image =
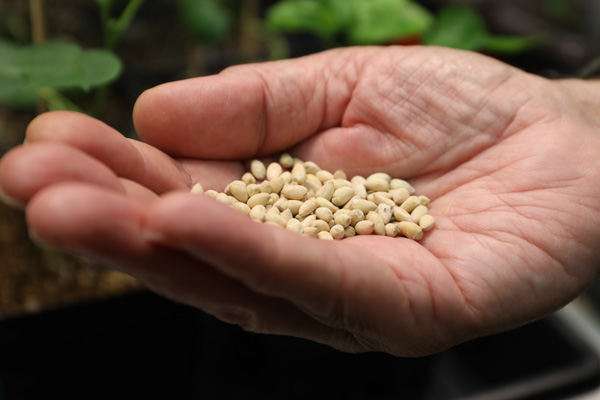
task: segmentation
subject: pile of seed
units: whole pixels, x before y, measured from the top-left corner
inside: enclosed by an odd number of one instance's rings
[[[429,197],[415,195],[415,189],[405,180],[394,178],[385,173],[375,173],[367,177],[355,176],[349,179],[342,170],[331,172],[319,168],[314,162],[300,160],[284,152],[278,162],[271,163],[267,166],[260,160],[251,161],[250,172],[244,173],[240,180],[232,181],[222,193],[212,190],[204,190],[200,184],[194,185],[190,192],[207,195],[245,213],[256,221],[277,225],[310,237],[328,240],[371,234],[394,237],[401,235],[419,241],[423,236],[423,232],[432,229],[435,220],[429,213]]]

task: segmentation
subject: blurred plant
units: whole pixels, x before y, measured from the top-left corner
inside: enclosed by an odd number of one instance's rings
[[[89,113],[95,114],[107,95],[107,85],[119,78],[122,69],[122,63],[114,51],[119,40],[144,0],[131,0],[117,19],[110,16],[114,0],[95,0],[98,6],[104,32],[105,43],[103,49],[84,49],[78,44],[70,41],[54,39],[44,41],[45,34],[39,10],[42,4],[42,0],[30,0],[31,9],[38,9],[37,13],[32,13],[32,31],[37,43],[21,46],[4,39],[0,39],[0,102],[11,107],[34,107],[42,98],[50,110],[67,109],[82,111],[66,94],[78,92],[90,93],[95,88],[94,97],[91,102]]]
[[[539,38],[498,36],[490,34],[483,19],[473,7],[454,5],[442,7],[436,15],[412,0],[281,0],[269,8],[265,22],[271,27],[285,33],[310,33],[319,38],[326,48],[344,45],[376,45],[398,43],[420,43],[428,45],[438,45],[476,51],[511,53],[517,53],[528,49],[539,42]]]

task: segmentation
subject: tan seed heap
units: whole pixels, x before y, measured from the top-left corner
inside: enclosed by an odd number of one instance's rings
[[[333,173],[319,168],[315,162],[299,160],[284,152],[279,161],[265,166],[261,160],[251,160],[250,171],[228,185],[223,193],[203,189],[199,183],[193,186],[189,192],[209,196],[247,214],[253,220],[274,225],[315,238],[326,240],[338,240],[357,235],[403,236],[415,240],[421,240],[424,232],[433,229],[435,219],[429,213],[430,198],[414,195],[415,189],[405,180],[394,178],[385,173],[375,173],[367,177],[356,176],[349,179],[343,171],[338,170]]]

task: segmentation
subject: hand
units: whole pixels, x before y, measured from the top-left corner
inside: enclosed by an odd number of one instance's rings
[[[142,94],[134,110],[134,124],[144,143],[127,139],[97,120],[78,114],[61,112],[42,115],[33,121],[27,131],[27,144],[8,153],[0,165],[0,186],[8,202],[25,207],[32,238],[72,253],[84,254],[133,275],[162,295],[197,307],[250,331],[298,336],[352,352],[376,350],[402,356],[425,355],[478,336],[518,326],[559,309],[595,281],[600,263],[600,127],[597,83],[572,80],[550,81],[528,74],[481,55],[441,48],[403,47],[338,49],[294,60],[232,67],[217,75],[161,85]],[[343,169],[351,176],[383,171],[410,181],[419,193],[429,197],[437,226],[420,241],[364,235],[337,241],[320,241],[256,222],[209,198],[186,193],[195,181],[219,191],[244,172],[242,161],[283,151],[313,162],[328,170]]]

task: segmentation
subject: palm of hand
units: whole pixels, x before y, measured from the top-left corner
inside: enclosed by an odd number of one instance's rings
[[[142,278],[153,288],[179,300],[188,302],[251,330],[298,335],[352,351],[381,350],[400,355],[428,353],[481,334],[517,325],[556,309],[580,292],[596,273],[589,267],[596,259],[593,219],[598,220],[600,189],[590,184],[599,180],[600,166],[593,155],[600,153],[600,141],[586,138],[584,123],[562,107],[558,89],[549,82],[522,73],[482,57],[438,49],[393,49],[346,52],[288,63],[288,70],[271,65],[228,70],[218,83],[240,73],[254,73],[262,79],[251,80],[249,100],[239,99],[232,112],[241,112],[244,118],[228,118],[227,99],[218,107],[212,96],[207,95],[211,110],[197,120],[188,113],[199,106],[180,107],[189,96],[188,89],[179,87],[183,102],[168,102],[169,89],[152,98],[162,109],[142,99],[136,110],[137,125],[147,142],[178,158],[184,177],[172,187],[189,185],[192,180],[227,181],[238,178],[242,167],[235,162],[209,163],[191,159],[252,157],[256,153],[268,154],[291,147],[294,153],[327,169],[343,169],[351,175],[382,171],[409,179],[419,192],[433,199],[431,209],[438,223],[422,242],[371,236],[322,243],[256,224],[238,215],[223,215],[221,206],[185,196],[169,196],[139,212],[141,221],[152,229],[162,247],[107,258]],[[154,170],[141,174],[122,173],[108,163],[119,175],[131,178],[155,191],[163,192],[168,172]],[[176,258],[181,268],[170,274],[148,266],[149,253],[158,261]],[[144,147],[145,159],[165,157]],[[257,104],[251,90],[258,91],[265,104]],[[207,127],[200,134],[193,126]]]

